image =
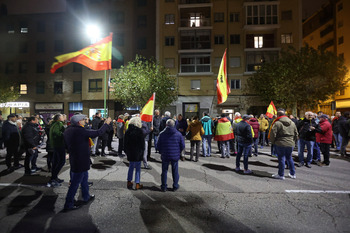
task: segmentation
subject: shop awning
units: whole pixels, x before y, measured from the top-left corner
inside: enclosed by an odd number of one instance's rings
[[[337,110],[339,108],[350,108],[350,100],[346,99],[348,100],[336,100],[336,106]]]

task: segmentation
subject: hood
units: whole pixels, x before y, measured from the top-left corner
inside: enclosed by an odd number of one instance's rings
[[[200,124],[201,124],[201,122],[197,120],[195,120],[191,122],[192,126],[196,126]]]
[[[208,116],[204,116],[201,120],[201,121],[206,122],[207,122],[212,119]]]
[[[250,121],[252,122],[256,122],[259,121],[255,118],[250,118]]]
[[[288,117],[283,117],[279,119],[279,123],[280,122],[285,126],[290,126],[292,122]]]

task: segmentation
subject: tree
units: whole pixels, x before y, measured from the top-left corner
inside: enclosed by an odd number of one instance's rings
[[[344,64],[344,60],[331,52],[319,49],[315,49],[307,45],[298,51],[292,48],[286,51],[281,51],[281,57],[275,61],[263,64],[261,68],[248,80],[248,87],[254,92],[260,96],[262,100],[267,103],[273,100],[277,105],[292,109],[295,115],[297,109],[310,108],[314,107],[321,102],[325,101],[332,97],[335,93],[346,88],[349,80],[346,76],[348,70]]]
[[[112,78],[111,84],[114,89],[113,93],[116,100],[127,106],[137,105],[142,106],[147,102],[154,92],[156,93],[155,105],[160,108],[165,107],[177,99],[177,93],[176,77],[170,76],[169,71],[162,66],[156,61],[152,59],[147,59],[141,56],[137,55],[135,60],[128,63],[127,66],[122,66],[113,79]]]
[[[19,91],[16,83],[13,82],[9,79],[5,77],[0,77],[0,103],[4,103],[8,102],[13,101],[19,98]]]

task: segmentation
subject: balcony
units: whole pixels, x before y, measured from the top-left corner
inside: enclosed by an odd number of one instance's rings
[[[209,3],[212,1],[208,0],[180,0],[180,4],[198,4],[205,3]]]
[[[246,48],[251,49],[274,48],[276,47],[275,38],[274,34],[247,34],[246,37]]]
[[[276,61],[278,58],[279,51],[248,51],[250,52],[246,52],[246,72],[255,72],[260,69],[263,64],[267,62]]]
[[[186,8],[180,9],[180,27],[188,28],[205,27],[211,26],[211,8],[209,7],[197,7],[195,8]]]
[[[211,49],[211,42],[210,38],[211,38],[210,30],[190,30],[185,31],[181,31],[180,34],[180,50],[196,50]]]

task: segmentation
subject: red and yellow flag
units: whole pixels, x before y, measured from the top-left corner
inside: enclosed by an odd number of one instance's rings
[[[271,102],[267,109],[266,116],[269,116],[267,117],[271,118],[274,116],[272,115],[277,115],[277,111],[275,106],[272,100]]]
[[[227,97],[230,92],[230,86],[228,85],[226,67],[226,50],[225,50],[221,63],[217,79],[217,94],[218,104],[224,103],[227,99]]]
[[[147,122],[151,122],[153,118],[154,106],[155,97],[155,93],[153,93],[152,97],[151,97],[143,108],[141,112],[141,120]]]
[[[76,52],[60,55],[54,58],[59,62],[54,62],[51,67],[51,73],[55,73],[56,70],[72,62],[79,63],[95,71],[106,70],[111,69],[112,45],[112,38],[113,34],[111,32],[110,35],[104,38],[96,43],[91,45]]]

